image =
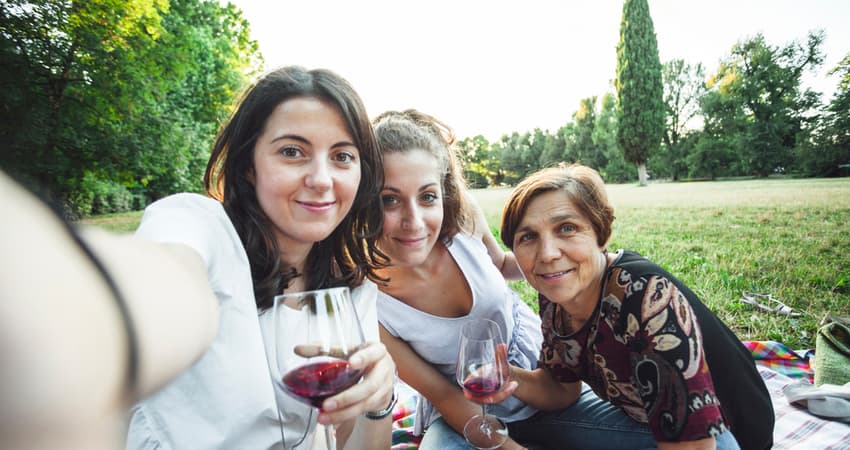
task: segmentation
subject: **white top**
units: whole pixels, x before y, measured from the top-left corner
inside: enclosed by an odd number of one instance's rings
[[[312,446],[316,415],[311,408],[280,391],[271,380],[262,329],[270,329],[270,313],[258,318],[248,259],[240,239],[219,201],[195,194],[178,194],[160,200],[147,207],[136,235],[153,241],[179,243],[190,246],[203,258],[207,267],[210,284],[219,301],[221,314],[218,334],[208,350],[197,363],[161,390],[132,407],[127,449],[156,449],[171,450],[194,449],[281,449],[281,434],[285,436],[287,448],[295,444],[309,428],[308,447]],[[368,341],[378,341],[375,301],[377,287],[366,280],[363,285],[352,290],[352,295]],[[281,409],[282,427],[278,417],[276,397]]]
[[[457,234],[448,248],[451,255],[460,268],[471,290],[473,303],[468,315],[456,318],[435,316],[416,309],[382,292],[378,293],[378,319],[388,332],[409,344],[414,351],[453,383],[457,383],[455,377],[461,326],[472,319],[485,318],[490,319],[497,323],[509,348],[509,362],[513,365],[528,369],[535,369],[542,342],[540,319],[518,296],[509,286],[493,263],[484,245],[480,239],[464,234]],[[513,396],[501,403],[488,406],[488,412],[498,416],[509,422],[526,419],[537,411]],[[420,397],[417,406],[415,434],[421,434],[423,430],[441,415],[424,397]]]

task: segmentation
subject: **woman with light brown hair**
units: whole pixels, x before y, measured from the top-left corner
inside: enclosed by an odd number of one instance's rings
[[[534,370],[512,367],[512,375],[520,385],[513,395],[542,410],[583,408],[581,382],[588,384],[596,394],[651,430],[659,449],[724,448],[762,449],[771,447],[774,418],[770,397],[749,352],[729,329],[701,302],[696,294],[667,271],[631,250],[607,251],[615,215],[598,172],[581,164],[543,169],[531,175],[517,185],[505,204],[501,229],[502,242],[513,251],[525,278],[539,293],[538,301],[544,339],[539,369]],[[604,434],[599,436],[599,444],[607,442]]]

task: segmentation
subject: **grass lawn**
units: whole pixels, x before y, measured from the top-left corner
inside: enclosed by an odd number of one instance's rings
[[[774,179],[652,184],[646,187],[631,185],[609,185],[608,190],[616,215],[610,248],[635,250],[666,268],[690,287],[744,340],[778,340],[794,348],[814,348],[815,332],[820,321],[827,314],[850,317],[850,178],[836,179]],[[768,293],[804,314],[796,319],[762,312],[739,301],[742,291]],[[472,191],[485,210],[492,226],[498,230],[502,208],[510,188]],[[122,232],[132,231],[138,224],[140,212],[87,218],[83,222]],[[535,292],[523,282],[513,282],[513,286],[535,308]]]
[[[608,185],[608,191],[616,216],[610,248],[635,250],[664,267],[694,290],[711,309],[743,340],[776,340],[795,348],[814,348],[815,333],[819,322],[827,313],[850,317],[850,178],[837,179],[778,179],[652,184],[646,187],[634,185]],[[765,313],[739,301],[743,291],[769,293],[789,306],[803,313],[801,317],[793,318]],[[490,223],[498,227],[502,206],[511,189],[487,189],[473,192],[487,213]],[[533,301],[535,293],[523,282],[513,283],[524,299]]]

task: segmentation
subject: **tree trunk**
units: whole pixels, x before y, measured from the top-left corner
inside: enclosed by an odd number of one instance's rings
[[[639,186],[647,186],[647,174],[645,162],[640,162],[636,164],[637,166],[639,178]]]

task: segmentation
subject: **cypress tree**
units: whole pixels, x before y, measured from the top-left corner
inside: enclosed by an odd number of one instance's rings
[[[656,38],[647,0],[625,0],[620,30],[620,38],[617,48],[617,74],[615,82],[618,98],[618,106],[617,110],[619,122],[618,139],[627,161],[637,165],[640,185],[646,185],[646,163],[650,154],[659,147],[664,130],[665,108],[663,99],[662,68],[659,58]]]

